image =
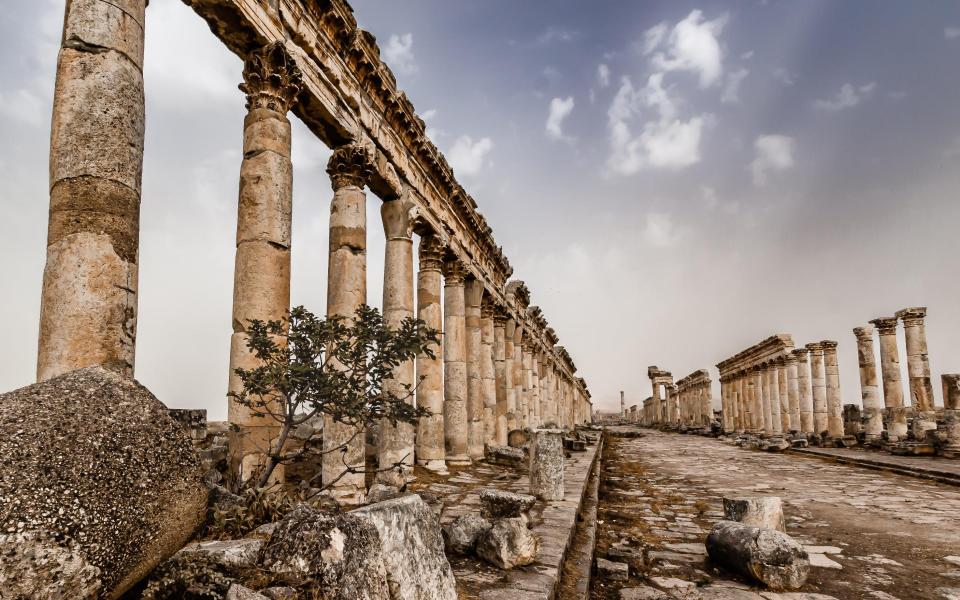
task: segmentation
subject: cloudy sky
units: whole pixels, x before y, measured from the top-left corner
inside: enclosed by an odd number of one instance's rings
[[[385,57],[466,188],[474,195],[515,268],[570,351],[601,409],[614,407],[623,388],[631,405],[651,394],[644,370],[654,363],[678,378],[715,363],[775,332],[791,332],[797,342],[838,339],[844,402],[860,401],[853,327],[906,306],[926,305],[930,359],[940,405],[939,373],[960,371],[960,112],[960,4],[945,2],[844,1],[632,2],[626,0],[486,2],[353,0],[359,23],[377,36]],[[244,99],[237,89],[242,61],[223,49],[201,20],[178,0],[153,0],[148,10],[146,54],[147,130],[142,209],[137,377],[170,406],[209,408],[212,419],[225,416],[236,204]],[[63,0],[12,0],[0,16],[0,270],[0,296],[6,308],[0,329],[0,390],[27,384],[33,380],[48,201],[47,160],[51,101]],[[325,305],[327,214],[331,192],[323,168],[329,151],[294,119],[294,214],[293,301],[321,313]],[[380,304],[383,245],[377,199],[369,198],[369,303]]]

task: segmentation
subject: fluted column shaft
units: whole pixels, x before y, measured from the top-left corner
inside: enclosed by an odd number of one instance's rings
[[[914,423],[914,435],[922,440],[925,430],[936,429],[936,418],[934,412],[934,400],[925,332],[924,320],[926,313],[926,307],[915,307],[897,311],[896,316],[903,321],[907,359],[907,368],[912,406],[915,412]]]
[[[366,302],[367,295],[366,278],[366,198],[363,188],[371,171],[371,158],[362,146],[349,145],[335,149],[327,166],[334,192],[329,219],[329,249],[327,295],[327,317],[338,316],[351,323],[358,307]],[[334,497],[347,504],[362,502],[365,495],[365,438],[363,432],[350,425],[334,421],[329,415],[325,415],[323,433],[322,481],[332,486],[331,492]],[[362,472],[350,472],[351,468]]]
[[[481,375],[483,402],[483,443],[492,445],[496,443],[496,413],[497,391],[494,358],[494,346],[495,330],[492,305],[485,301],[481,307],[481,323],[480,377]]]
[[[805,434],[809,434],[815,432],[814,419],[813,396],[811,382],[809,352],[806,348],[794,349],[793,354],[797,360],[797,364],[800,411],[800,431]]]
[[[767,424],[769,420],[769,408],[767,394],[765,391],[766,387],[764,384],[765,377],[764,376],[765,370],[761,367],[755,367],[752,373],[752,389],[751,393],[753,401],[754,411],[753,427],[754,433],[758,434],[767,431]]]
[[[143,57],[145,0],[129,0],[121,4],[92,0],[84,2],[67,2],[56,72],[50,145],[49,218],[41,300],[36,379],[40,382],[79,368],[100,365],[128,377],[133,377],[137,315],[139,229],[144,133]],[[274,113],[276,120],[285,122],[284,114]]]
[[[527,428],[532,427],[533,405],[532,372],[532,360],[531,349],[529,341],[521,345],[521,377],[523,388],[523,399],[521,411],[521,428]]]
[[[771,416],[771,429],[767,432],[772,435],[778,435],[783,432],[782,425],[782,416],[780,396],[779,368],[775,363],[771,363],[768,367],[769,400]]]
[[[809,359],[811,368],[811,383],[813,399],[814,423],[814,433],[820,435],[827,430],[827,407],[826,384],[824,368],[824,354],[823,347],[818,343],[813,343],[806,346],[810,353]]]
[[[896,335],[897,321],[896,317],[874,319],[870,323],[876,326],[878,333],[884,403],[886,412],[888,440],[893,441],[905,439],[907,434],[906,410],[903,403],[903,391],[901,382],[899,358]]]
[[[778,387],[780,403],[781,431],[785,433],[790,431],[790,411],[789,402],[787,366],[785,357],[780,357],[777,361],[776,366],[778,373]]]
[[[829,438],[842,438],[844,434],[842,398],[840,387],[839,372],[837,352],[837,341],[823,341],[822,343],[824,351],[824,363],[828,416],[827,430]]]
[[[874,326],[867,325],[853,329],[857,342],[859,372],[862,404],[865,418],[865,424],[864,431],[866,440],[873,441],[881,439],[883,430],[883,403],[880,397],[873,341]]]
[[[517,323],[513,318],[509,318],[506,322],[505,333],[505,371],[504,371],[506,386],[506,403],[505,422],[507,434],[516,429],[516,396],[514,368],[515,364],[515,339],[517,327]],[[504,443],[508,442],[505,435]]]
[[[530,359],[531,363],[530,371],[531,383],[531,427],[536,428],[542,426],[542,404],[541,393],[542,395],[539,367],[539,363],[536,356],[535,351],[531,351]],[[582,403],[580,408],[582,409]]]
[[[385,249],[383,295],[383,314],[385,324],[392,328],[398,328],[404,320],[414,317],[413,223],[411,219],[412,204],[401,199],[393,199],[382,203],[381,216],[386,240]],[[378,468],[377,479],[389,485],[402,486],[413,473],[415,439],[413,424],[399,422],[395,424],[384,418],[378,425]],[[415,382],[415,364],[412,360],[396,366],[391,379],[384,381],[384,389],[402,397]],[[415,402],[412,396],[408,401],[411,405]],[[399,464],[400,468],[392,468]]]
[[[944,425],[946,437],[946,443],[944,449],[944,455],[949,457],[956,458],[960,457],[960,374],[943,374],[941,377],[943,393],[944,411]]]
[[[798,362],[795,355],[791,354],[786,356],[787,393],[788,397],[789,413],[789,432],[800,432],[800,399],[798,375]]]
[[[713,421],[713,407],[712,388],[709,383],[704,383],[702,387],[702,409],[703,425],[706,427],[710,427]]]
[[[494,318],[494,334],[493,353],[496,397],[494,415],[495,439],[498,446],[507,444],[508,427],[507,420],[508,405],[507,400],[508,391],[507,364],[507,342],[508,336],[506,332],[508,319],[505,315],[495,311]]]
[[[483,410],[484,406],[483,383],[481,376],[481,350],[482,342],[481,319],[481,305],[483,294],[483,285],[481,281],[471,278],[465,285],[465,308],[467,395],[468,453],[472,459],[481,459],[484,455]]]
[[[416,359],[416,370],[419,383],[416,395],[418,406],[430,410],[430,415],[420,418],[417,427],[415,450],[417,463],[433,471],[446,472],[444,441],[443,390],[443,341],[433,349],[434,356],[418,355]],[[426,235],[421,238],[419,246],[419,270],[417,276],[417,314],[427,327],[439,331],[443,330],[443,312],[441,300],[443,245],[435,235]]]
[[[469,434],[467,400],[468,392],[466,355],[467,353],[465,311],[465,266],[456,258],[444,262],[444,425],[446,460],[448,465],[466,465],[471,463],[468,444]]]

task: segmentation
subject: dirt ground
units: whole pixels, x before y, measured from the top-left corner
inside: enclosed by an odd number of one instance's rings
[[[679,597],[697,598],[696,591],[723,585],[747,592],[750,583],[710,564],[701,546],[713,524],[722,518],[723,495],[776,495],[783,499],[788,533],[809,547],[818,567],[813,568],[803,592],[823,594],[840,599],[960,599],[960,530],[960,487],[792,455],[746,450],[714,439],[641,429],[641,438],[610,437],[605,450],[600,495],[599,524],[596,557],[606,557],[611,546],[641,550],[642,564],[635,564],[626,583],[598,574],[590,590],[592,600],[618,599],[621,588],[650,584],[655,576],[695,582],[699,588],[673,592]],[[765,598],[790,598],[751,588]]]

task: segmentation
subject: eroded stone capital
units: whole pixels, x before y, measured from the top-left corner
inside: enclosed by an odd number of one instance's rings
[[[838,342],[830,340],[824,340],[820,342],[820,344],[825,352],[835,352],[838,346]]]
[[[822,343],[816,342],[806,344],[805,348],[811,353],[815,355],[822,354],[823,352],[823,348]]]
[[[860,341],[872,340],[874,329],[873,325],[868,324],[864,326],[854,328],[853,332],[857,339]]]
[[[792,355],[801,363],[807,362],[808,359],[809,349],[805,347],[801,348],[797,348],[792,351]]]
[[[463,262],[458,258],[450,258],[443,263],[443,273],[445,280],[445,285],[464,285],[467,269]]]
[[[326,171],[330,177],[333,189],[337,190],[349,186],[364,187],[373,171],[372,159],[367,148],[358,144],[349,144],[336,148],[329,159]]]
[[[439,271],[442,269],[445,247],[441,240],[436,236],[432,235],[422,236],[419,245],[419,268],[421,271],[428,270],[434,270]]]
[[[869,323],[875,325],[880,335],[886,335],[895,334],[898,323],[898,317],[882,317],[871,320]]]
[[[381,216],[385,235],[387,240],[412,240],[413,227],[420,210],[413,204],[400,198],[384,202],[381,207]]]
[[[905,326],[909,326],[918,324],[922,324],[923,320],[926,315],[926,307],[911,307],[900,310],[895,313],[896,318],[901,319]]]
[[[295,101],[302,88],[302,77],[299,69],[282,42],[274,42],[253,51],[248,55],[244,65],[243,74],[244,81],[239,87],[247,96],[246,106],[247,110],[268,109],[283,114],[287,113]]]

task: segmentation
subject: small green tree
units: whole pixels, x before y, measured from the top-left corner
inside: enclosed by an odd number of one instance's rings
[[[258,487],[265,487],[277,465],[297,460],[307,448],[287,449],[290,431],[321,413],[354,429],[354,435],[341,446],[323,449],[323,453],[344,452],[348,444],[366,428],[381,420],[388,420],[395,426],[398,422],[413,423],[431,412],[408,402],[418,386],[409,384],[384,386],[398,366],[422,354],[434,358],[434,349],[439,343],[439,332],[426,327],[422,320],[406,318],[395,328],[388,327],[378,310],[362,304],[350,321],[336,315],[320,319],[302,306],[293,307],[286,319],[275,321],[252,320],[249,325],[247,346],[261,364],[253,369],[238,368],[234,371],[244,385],[242,391],[230,394],[234,401],[249,408],[255,416],[269,416],[281,426],[277,438],[265,452],[267,461],[258,478]],[[336,482],[323,482],[325,488]]]

